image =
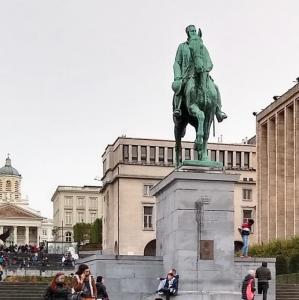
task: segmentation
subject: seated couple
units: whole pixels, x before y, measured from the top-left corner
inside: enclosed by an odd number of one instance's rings
[[[177,295],[178,287],[179,275],[177,274],[175,269],[171,269],[167,275],[167,277],[165,278],[157,278],[161,281],[160,282],[157,292],[160,295],[164,295],[166,296],[166,300],[170,300],[170,296],[174,296]]]

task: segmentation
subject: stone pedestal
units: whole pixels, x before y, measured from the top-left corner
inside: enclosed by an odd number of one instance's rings
[[[171,173],[152,189],[152,194],[156,196],[157,214],[156,227],[157,237],[157,255],[163,257],[163,265],[165,274],[172,268],[176,268],[180,276],[179,289],[182,299],[191,299],[205,295],[204,299],[240,299],[240,291],[235,291],[234,282],[234,185],[240,176],[227,174],[222,171],[204,170],[198,167],[190,169],[179,169]]]

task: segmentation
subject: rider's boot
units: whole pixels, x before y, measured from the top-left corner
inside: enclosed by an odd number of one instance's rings
[[[176,117],[181,117],[182,114],[180,108],[179,110],[178,108],[173,111],[173,116]]]
[[[217,109],[215,114],[218,122],[222,122],[223,120],[227,118],[227,115],[222,111],[218,108]]]

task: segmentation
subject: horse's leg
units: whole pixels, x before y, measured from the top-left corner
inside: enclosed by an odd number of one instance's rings
[[[187,124],[181,120],[177,119],[178,118],[174,116],[174,122],[175,126],[174,127],[175,145],[176,164],[176,168],[177,166],[178,168],[182,161],[182,153],[181,142],[181,138],[184,136],[186,127]]]
[[[203,141],[203,137],[204,133],[203,126],[205,117],[203,112],[199,107],[196,100],[196,95],[195,84],[194,79],[190,79],[187,84],[186,89],[186,101],[187,107],[189,114],[197,119],[197,123],[198,125],[196,129],[195,127],[196,133],[195,147],[198,152],[199,159],[201,159],[201,153]]]
[[[214,117],[214,112],[210,112],[208,116],[207,114],[205,117],[204,124],[204,132],[203,143],[202,156],[202,160],[208,160],[207,147],[208,140],[209,138],[211,125]]]

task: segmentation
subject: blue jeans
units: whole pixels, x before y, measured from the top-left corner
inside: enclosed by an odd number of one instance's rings
[[[243,242],[242,253],[243,256],[248,256],[249,239],[249,235],[243,235],[242,238]]]

